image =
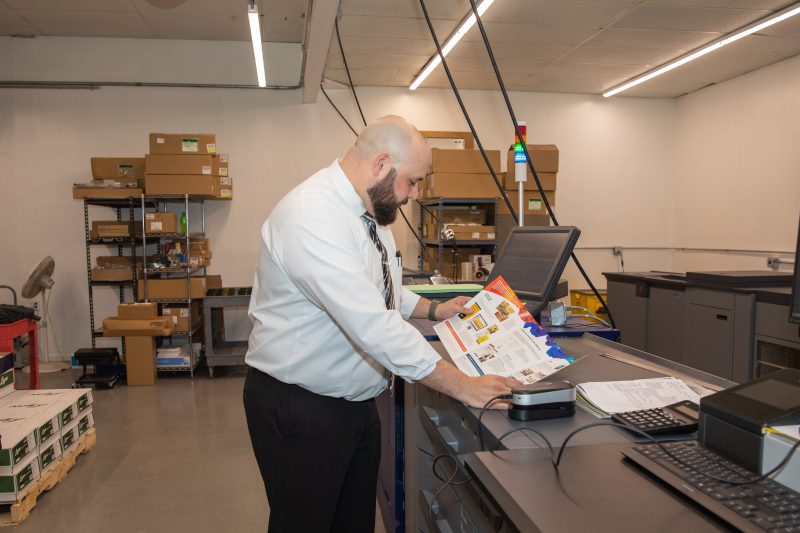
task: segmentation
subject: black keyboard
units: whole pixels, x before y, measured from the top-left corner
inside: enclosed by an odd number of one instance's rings
[[[714,480],[688,467],[666,454],[658,445],[650,443],[623,450],[622,454],[656,477],[682,493],[724,521],[743,531],[800,532],[800,494],[769,478],[750,485],[734,485]],[[663,443],[665,447],[674,455],[692,467],[720,478],[738,482],[747,481],[758,477],[748,470],[703,447],[696,441]]]

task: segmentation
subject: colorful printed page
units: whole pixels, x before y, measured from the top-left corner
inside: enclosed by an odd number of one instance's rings
[[[574,358],[567,356],[540,325],[535,320],[502,277],[498,276],[466,304],[472,309],[471,314],[455,316],[434,326],[434,330],[447,350],[457,368],[468,375],[475,376],[490,374],[512,377],[526,384],[536,382],[573,362]]]

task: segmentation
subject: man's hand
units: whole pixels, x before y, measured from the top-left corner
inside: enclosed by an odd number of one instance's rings
[[[439,320],[444,320],[452,317],[460,313],[468,314],[472,312],[472,310],[464,305],[471,299],[466,296],[458,296],[446,302],[440,303],[436,309],[436,318]]]
[[[523,385],[522,383],[514,379],[493,375],[488,375],[477,377],[471,377],[464,374],[447,361],[440,360],[431,374],[421,380],[422,384],[446,394],[473,407],[481,408],[493,397],[504,394],[509,394],[512,388]],[[489,407],[500,408],[506,408],[508,403],[499,401],[494,403]]]

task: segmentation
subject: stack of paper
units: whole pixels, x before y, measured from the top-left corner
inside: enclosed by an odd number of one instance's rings
[[[699,404],[700,396],[680,379],[671,377],[656,378],[626,381],[589,382],[578,385],[577,390],[577,402],[591,413],[600,418],[610,418],[610,414],[662,407],[678,402],[686,400]]]

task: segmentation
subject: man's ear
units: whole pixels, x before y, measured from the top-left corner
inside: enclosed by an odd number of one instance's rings
[[[377,155],[373,158],[372,167],[372,174],[374,178],[378,178],[377,182],[384,177],[389,171],[391,167],[390,162],[390,156],[387,152],[382,152]]]

